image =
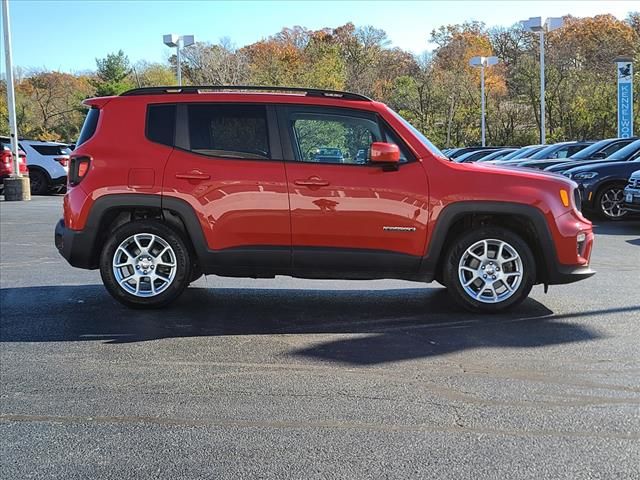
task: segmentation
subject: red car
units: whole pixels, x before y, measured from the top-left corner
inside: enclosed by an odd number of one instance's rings
[[[579,213],[575,183],[563,177],[529,170],[514,171],[488,165],[452,163],[413,126],[385,105],[356,94],[321,90],[266,87],[162,87],[136,89],[115,97],[93,98],[84,102],[90,109],[70,163],[68,191],[64,199],[64,216],[55,229],[55,244],[72,266],[100,270],[107,290],[122,303],[135,307],[161,307],[176,299],[193,280],[204,274],[263,278],[284,275],[307,278],[358,279],[398,278],[424,282],[439,281],[463,307],[476,311],[495,312],[515,305],[526,298],[534,284],[562,284],[593,276],[589,263],[593,240],[592,224]],[[327,162],[317,152],[336,151]]]
[[[0,193],[2,193],[4,189],[4,179],[12,175],[14,171],[13,160],[13,156],[11,149],[10,139],[7,137],[2,137],[0,140]],[[25,152],[19,149],[18,154],[18,160],[19,172],[24,175],[28,175],[28,170],[26,156]]]

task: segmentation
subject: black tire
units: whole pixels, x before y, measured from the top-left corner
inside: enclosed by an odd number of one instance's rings
[[[529,294],[536,278],[536,263],[532,252],[528,245],[521,237],[509,230],[501,227],[485,227],[463,234],[456,239],[446,255],[443,271],[447,290],[456,302],[464,308],[472,312],[495,313],[514,307],[523,301]],[[518,286],[510,296],[501,301],[494,303],[486,303],[470,296],[463,286],[458,272],[461,260],[467,250],[479,241],[491,239],[506,242],[518,254],[522,263],[522,277]],[[485,288],[481,283],[478,291]],[[482,278],[478,280],[483,283]]]
[[[137,308],[159,308],[168,305],[180,296],[191,281],[192,273],[192,265],[190,252],[181,236],[167,225],[155,220],[141,220],[131,222],[123,225],[110,234],[102,250],[100,257],[100,271],[103,282],[107,290],[114,298],[128,307]],[[175,255],[176,272],[172,282],[161,292],[154,296],[144,297],[137,296],[126,291],[118,282],[114,273],[112,263],[116,251],[122,242],[135,234],[152,234],[161,238],[172,248]]]
[[[40,170],[30,170],[29,173],[30,185],[30,189],[31,195],[45,195],[49,193],[50,186],[48,177],[45,173]]]
[[[625,183],[620,182],[618,183],[614,183],[608,184],[599,189],[595,198],[595,209],[597,216],[601,219],[612,221],[619,221],[625,218],[627,212],[623,209],[622,204],[623,203]],[[619,201],[616,206],[610,208],[611,212],[620,212],[619,216],[607,214],[608,207],[603,206],[603,198],[607,195],[611,198],[616,197]]]

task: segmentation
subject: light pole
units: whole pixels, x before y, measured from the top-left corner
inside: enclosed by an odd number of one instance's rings
[[[545,31],[550,32],[561,27],[564,23],[563,18],[557,17],[550,17],[543,23],[541,17],[532,17],[521,22],[525,30],[539,34],[540,46],[540,132],[541,144],[546,144],[545,107],[545,69],[544,46],[544,37]]]
[[[486,139],[485,100],[485,67],[488,67],[497,64],[499,61],[498,57],[492,56],[489,57],[477,56],[471,58],[469,64],[474,67],[479,67],[481,72],[481,127],[482,147],[486,146]]]
[[[177,80],[178,86],[182,86],[181,65],[181,48],[189,46],[195,43],[193,35],[184,35],[180,36],[175,34],[168,34],[163,36],[163,43],[169,47],[176,47],[177,65]]]
[[[30,200],[30,185],[28,176],[24,177],[20,174],[19,165],[19,153],[18,136],[15,103],[14,78],[13,74],[12,57],[11,38],[9,12],[9,4],[8,0],[2,0],[3,29],[4,33],[6,76],[7,96],[9,119],[9,127],[11,144],[13,171],[10,177],[4,180],[5,200]]]

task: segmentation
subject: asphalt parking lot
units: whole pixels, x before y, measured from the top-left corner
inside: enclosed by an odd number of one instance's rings
[[[31,478],[301,478],[640,478],[640,220],[598,225],[592,264],[599,274],[581,283],[551,288],[546,295],[540,285],[518,310],[499,316],[478,316],[459,310],[440,286],[398,281],[308,281],[285,278],[259,280],[207,277],[193,285],[175,306],[163,311],[131,311],[115,302],[104,290],[98,272],[73,269],[59,256],[53,244],[53,228],[61,213],[61,197],[38,197],[27,203],[0,203],[0,359],[1,363],[0,478]]]

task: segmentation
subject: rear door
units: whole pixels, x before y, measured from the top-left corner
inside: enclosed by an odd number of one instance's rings
[[[194,103],[177,105],[175,148],[168,159],[163,178],[163,196],[182,199],[191,205],[205,234],[207,245],[215,257],[215,262],[232,267],[289,267],[291,258],[291,247],[289,208],[285,171],[277,130],[275,113],[270,106],[258,104]]]
[[[428,186],[425,172],[422,165],[376,114],[355,109],[302,106],[279,107],[279,121],[282,134],[291,209],[293,264],[296,269],[311,270],[319,274],[326,271],[357,275],[368,272],[397,272],[412,273],[418,269],[421,257],[424,253],[428,212]],[[383,141],[399,144],[402,154],[402,162],[397,170],[386,170],[369,162],[368,155],[370,144],[375,141]]]

